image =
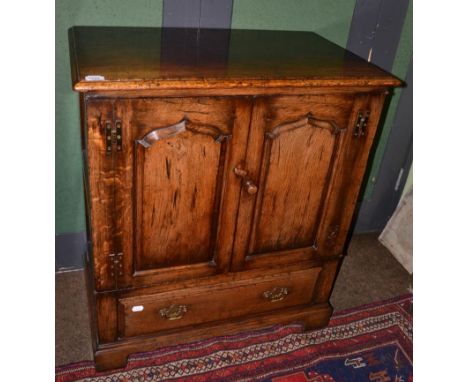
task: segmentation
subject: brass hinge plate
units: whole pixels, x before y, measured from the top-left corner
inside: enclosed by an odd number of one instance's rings
[[[359,110],[358,113],[357,118],[354,129],[353,134],[354,137],[361,137],[366,135],[367,131],[367,125],[370,114],[370,112],[369,111],[365,111]]]
[[[122,124],[121,120],[116,120],[114,124],[109,120],[105,120],[105,132],[106,150],[106,154],[110,155],[114,149],[117,151],[122,151]]]

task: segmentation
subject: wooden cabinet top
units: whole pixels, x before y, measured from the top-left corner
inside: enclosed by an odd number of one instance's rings
[[[69,30],[71,60],[74,89],[81,92],[94,91],[179,89],[200,89],[306,87],[338,86],[349,87],[387,87],[401,85],[400,80],[333,43],[312,32],[166,28],[102,27],[74,27]]]

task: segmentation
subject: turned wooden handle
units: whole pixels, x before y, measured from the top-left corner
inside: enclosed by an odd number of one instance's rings
[[[187,311],[187,306],[185,305],[171,305],[171,306],[161,309],[159,312],[162,317],[168,320],[177,320],[182,318]]]
[[[248,194],[253,194],[257,193],[258,189],[258,188],[253,181],[248,175],[247,171],[238,166],[234,168],[234,173],[239,177],[242,179],[242,184],[245,190]]]
[[[253,194],[257,193],[258,189],[257,187],[251,179],[245,178],[243,181],[243,186],[247,193],[249,194]]]
[[[288,295],[289,291],[289,289],[285,287],[275,287],[275,288],[263,292],[263,297],[271,302],[281,301],[282,300]]]

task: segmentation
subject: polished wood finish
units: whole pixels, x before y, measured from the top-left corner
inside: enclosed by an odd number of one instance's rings
[[[202,102],[196,99],[185,98],[179,99],[120,101],[128,103],[122,107],[124,115],[131,113],[132,122],[135,126],[134,136],[129,137],[129,141],[139,142],[139,135],[147,135],[157,131],[168,136],[163,136],[149,147],[137,145],[131,156],[135,155],[135,180],[136,226],[142,228],[137,233],[135,248],[135,270],[137,271],[214,261],[214,250],[217,245],[219,253],[224,254],[230,250],[217,241],[217,225],[224,227],[228,222],[218,222],[219,216],[212,211],[220,211],[226,163],[230,158],[233,130],[234,105],[228,100]],[[183,118],[182,129],[170,133],[164,133],[165,125]],[[221,263],[226,264],[229,259],[220,259]],[[158,236],[151,233],[158,229]]]
[[[267,31],[257,30],[230,30],[230,43],[228,49],[215,43],[206,45],[205,41],[216,41],[227,31],[218,29],[189,29],[75,27],[69,31],[73,53],[72,58],[73,87],[79,91],[172,89],[237,88],[261,87],[360,86],[399,86],[399,80],[371,64],[366,64],[358,57],[314,33],[308,32]],[[172,41],[171,45],[161,45],[162,38]]]
[[[207,276],[228,271],[230,262],[239,194],[239,181],[230,170],[243,160],[251,107],[249,101],[242,98],[154,98],[120,99],[115,102],[114,112],[125,126],[133,126],[123,134],[123,151],[118,154],[123,165],[115,191],[124,208],[120,226],[123,233],[122,247],[126,255],[123,260],[123,273],[118,281],[119,287],[137,286],[184,278]],[[143,138],[157,131],[162,137],[147,148],[138,142]],[[164,135],[167,129],[184,121],[184,127],[176,132]]]
[[[247,169],[258,182],[260,191],[254,199],[249,195],[242,194],[239,210],[238,229],[234,254],[234,269],[239,270],[244,268],[246,260],[250,266],[255,266],[256,258],[261,257],[259,266],[263,266],[265,261],[273,263],[278,259],[282,261],[290,256],[294,257],[299,253],[309,253],[312,257],[316,249],[316,237],[319,223],[323,212],[326,193],[329,187],[330,174],[334,168],[337,154],[343,135],[346,131],[353,100],[352,96],[300,96],[257,98],[254,105],[247,152]]]
[[[223,336],[235,334],[244,331],[248,331],[279,324],[285,324],[293,322],[300,322],[304,324],[304,329],[308,330],[323,327],[327,325],[333,309],[327,302],[323,304],[304,305],[271,312],[253,315],[241,319],[237,318],[185,328],[183,332],[179,329],[164,331],[152,336],[144,336],[121,340],[110,344],[102,344],[95,353],[96,370],[103,370],[119,368],[126,366],[128,354],[146,351],[161,347],[196,341],[202,338],[209,338],[215,336]]]
[[[165,292],[154,295],[144,295],[119,299],[118,305],[119,319],[119,337],[126,338],[176,328],[183,328],[187,326],[237,317],[305,304],[311,301],[316,281],[320,272],[320,267],[305,270],[270,276],[266,278],[256,278],[213,286],[206,286]],[[167,312],[170,308],[177,313],[171,319],[167,317]],[[279,291],[278,288],[284,288],[288,291]]]
[[[399,80],[315,34],[303,32],[193,30],[183,29],[78,27],[70,30],[70,39],[73,87],[81,93],[83,151],[90,245],[87,266],[95,357],[98,370],[124,366],[130,353],[222,334],[228,334],[272,324],[301,320],[310,328],[326,325],[332,311],[328,302],[342,258],[362,179],[388,88],[399,84]],[[214,43],[230,32],[229,48]]]
[[[85,142],[84,156],[87,176],[86,178],[89,213],[91,237],[94,278],[96,289],[110,289],[115,287],[115,278],[111,276],[110,265],[107,254],[113,253],[115,234],[115,226],[113,210],[114,202],[114,171],[113,160],[106,157],[104,122],[112,119],[112,104],[104,100],[86,104],[85,109],[86,116],[84,136]]]

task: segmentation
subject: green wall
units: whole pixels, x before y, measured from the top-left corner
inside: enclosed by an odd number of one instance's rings
[[[56,233],[85,231],[84,204],[82,186],[79,123],[78,95],[71,90],[68,50],[67,29],[73,25],[162,26],[162,0],[56,0],[56,161]],[[247,29],[268,29],[314,31],[345,48],[356,0],[337,0],[333,1],[315,0],[233,0],[232,28]],[[410,8],[393,69],[393,73],[404,79],[412,49],[412,7]],[[373,166],[373,174],[378,170],[398,100],[400,91],[397,91],[396,97],[392,102]],[[368,192],[372,191],[371,181],[367,188]]]
[[[234,0],[231,28],[246,29],[298,30],[301,31],[313,31],[318,33],[341,46],[346,46],[349,31],[355,5],[355,0],[336,0],[332,1],[316,0],[257,0],[253,1],[249,0]]]
[[[379,138],[373,158],[367,185],[365,189],[364,198],[370,200],[374,187],[386,146],[401,94],[403,88],[396,88],[390,102],[387,113],[383,122],[382,132]],[[408,9],[395,58],[392,69],[392,73],[398,77],[404,80],[406,77],[407,70],[412,57],[413,47],[413,1],[411,0]]]
[[[55,85],[56,89],[55,114],[56,123],[55,142],[56,171],[55,175],[56,187],[55,192],[56,204],[55,209],[56,233],[77,232],[85,230],[84,198],[83,197],[82,178],[78,96],[71,88],[71,83],[67,31],[70,26],[81,25],[152,26],[159,27],[162,23],[162,0],[56,0],[56,15],[55,36],[56,40],[55,63],[56,68]]]
[[[346,46],[356,0],[339,0],[333,1],[311,0],[297,0],[293,1],[275,0],[234,0],[234,4],[232,20],[232,28],[247,29],[268,29],[314,31],[341,46]],[[370,173],[363,197],[369,200],[372,194],[392,125],[402,89],[398,88],[395,92],[390,102],[373,158]],[[402,79],[406,77],[407,69],[412,56],[413,1],[411,0],[409,6],[393,66],[392,73]]]

